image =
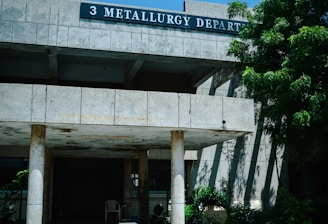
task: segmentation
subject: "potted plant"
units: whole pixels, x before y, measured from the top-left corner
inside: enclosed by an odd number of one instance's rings
[[[223,192],[219,191],[214,187],[209,187],[199,186],[199,187],[195,189],[193,194],[194,202],[197,205],[204,211],[204,215],[205,219],[215,219],[220,223],[224,221],[227,217],[227,213],[226,209],[228,200],[227,195]]]
[[[225,194],[225,193],[222,192],[215,189],[217,188],[213,187],[208,187],[200,186],[194,190],[194,203],[205,206],[214,205],[224,207],[226,207],[227,203],[227,198]]]

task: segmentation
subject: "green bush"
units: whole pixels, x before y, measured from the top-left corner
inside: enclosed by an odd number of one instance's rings
[[[185,207],[185,223],[187,224],[192,223],[192,218],[199,213],[198,207],[194,204],[186,204]]]
[[[193,194],[194,202],[196,205],[203,204],[203,206],[211,205],[215,205],[225,207],[227,207],[227,198],[226,194],[220,191],[216,190],[216,188],[214,187],[208,187],[200,186],[194,190]]]
[[[21,196],[22,190],[27,189],[28,179],[29,170],[27,169],[17,172],[16,177],[17,178],[8,183],[0,187],[0,190],[3,191],[4,195],[4,199],[2,203],[0,205],[0,211],[3,212],[7,210],[9,206],[9,205],[14,204],[18,201],[21,200]]]
[[[246,218],[250,221],[260,224],[312,224],[315,212],[314,206],[312,201],[308,200],[300,200],[296,198],[289,193],[286,188],[279,189],[277,194],[276,203],[274,207],[265,209],[260,211],[251,209],[249,207],[240,205],[238,206],[232,207],[229,209],[230,213],[226,222],[226,224],[239,224],[241,219],[242,220]]]
[[[229,210],[229,214],[228,219],[227,219],[225,224],[239,224],[242,222],[243,224],[243,220],[254,221],[258,221],[259,219],[259,215],[263,212],[253,209],[252,209],[248,206],[243,206],[245,205],[237,204],[239,205],[231,206]],[[255,222],[258,223],[262,223],[260,222]]]
[[[290,194],[287,189],[281,188],[278,192],[276,200],[276,205],[271,209],[267,211],[268,215],[267,215],[270,220],[270,223],[275,224],[312,224],[315,211],[314,205],[312,201],[308,200],[299,200]]]
[[[198,206],[203,206],[203,209],[205,206],[212,205],[221,206],[226,208],[228,203],[228,199],[226,194],[223,192],[217,190],[213,187],[208,187],[200,186],[194,190],[192,196],[190,197],[186,197],[185,216],[185,223],[187,224],[191,223],[193,218],[197,217],[198,220],[204,220],[205,218],[204,211]],[[215,217],[214,215],[208,215],[206,218],[209,223],[221,223],[221,220],[219,220],[219,217]]]

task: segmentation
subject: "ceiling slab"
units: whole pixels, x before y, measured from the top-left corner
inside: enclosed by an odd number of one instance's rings
[[[46,146],[52,150],[55,156],[62,157],[70,156],[71,157],[96,157],[119,158],[134,158],[140,150],[158,149],[165,150],[170,150],[171,144],[171,133],[172,129],[168,128],[150,127],[137,127],[115,126],[83,125],[61,124],[46,125]],[[217,143],[243,135],[243,132],[231,132],[221,131],[199,130],[188,129],[184,131],[184,146],[186,150],[198,150]],[[31,134],[31,124],[22,122],[0,122],[0,137],[1,141],[0,148],[12,148],[19,147],[27,149],[29,147]]]
[[[176,88],[170,89],[172,83],[182,82],[181,86],[190,85],[180,91],[185,92],[194,93],[195,88],[197,87],[216,71],[233,65],[229,62],[225,62],[178,57],[173,57],[154,55],[146,55],[123,52],[116,52],[93,50],[61,48],[57,47],[4,43],[0,43],[0,78],[7,82],[41,83],[48,84],[84,86],[92,87],[125,88],[127,83],[129,83],[130,88],[142,90],[152,90],[155,81],[140,80],[144,85],[137,85],[139,77],[143,77],[149,78],[149,73],[168,81],[161,83],[162,90],[176,92]],[[41,81],[35,81],[36,78]]]

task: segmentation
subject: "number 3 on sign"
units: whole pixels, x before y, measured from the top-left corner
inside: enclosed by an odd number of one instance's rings
[[[97,10],[96,6],[90,6],[90,10],[89,14],[92,16],[95,16],[97,14]]]

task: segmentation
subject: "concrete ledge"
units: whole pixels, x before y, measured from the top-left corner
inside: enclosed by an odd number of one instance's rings
[[[115,124],[120,125],[128,125],[147,126],[147,92],[143,91],[132,91],[116,90],[115,101]]]
[[[247,100],[242,98],[224,97],[223,98],[223,107],[222,105],[223,112],[222,110],[224,125],[224,129],[229,130],[237,130],[239,129],[248,130],[251,132],[255,131],[254,130],[254,125],[255,121],[254,114],[254,106],[251,100]],[[248,128],[253,127],[250,129]]]
[[[176,93],[151,92],[148,92],[148,126],[179,127],[179,121],[178,123],[179,115],[179,101],[178,94]]]
[[[46,101],[46,123],[70,123],[79,124],[81,120],[81,88],[77,87],[50,86],[47,86]],[[35,105],[36,107],[40,106],[41,107],[44,105]]]
[[[222,97],[218,96],[195,95],[191,95],[191,103],[190,101],[191,109],[191,126],[192,128],[215,129],[223,130],[222,119]]]
[[[12,84],[0,83],[0,121],[16,121],[38,123],[48,123],[105,125],[130,126],[159,127],[177,129],[197,129],[248,132],[254,131],[254,109],[253,100],[215,96],[158,92],[138,91],[73,87],[20,84]]]
[[[84,88],[82,92],[81,99],[81,124],[100,124],[109,125],[114,124],[114,106],[115,90],[109,89],[100,89]],[[97,105],[103,105],[100,107]]]
[[[182,128],[185,127],[187,128],[191,126],[191,119],[190,121],[191,111],[190,104],[191,94],[187,94],[179,93],[178,97],[179,97],[179,122],[178,126]]]
[[[32,91],[33,85],[11,84],[6,84],[0,83],[0,121],[24,121],[29,122],[31,121],[32,109],[31,98],[32,100]]]

